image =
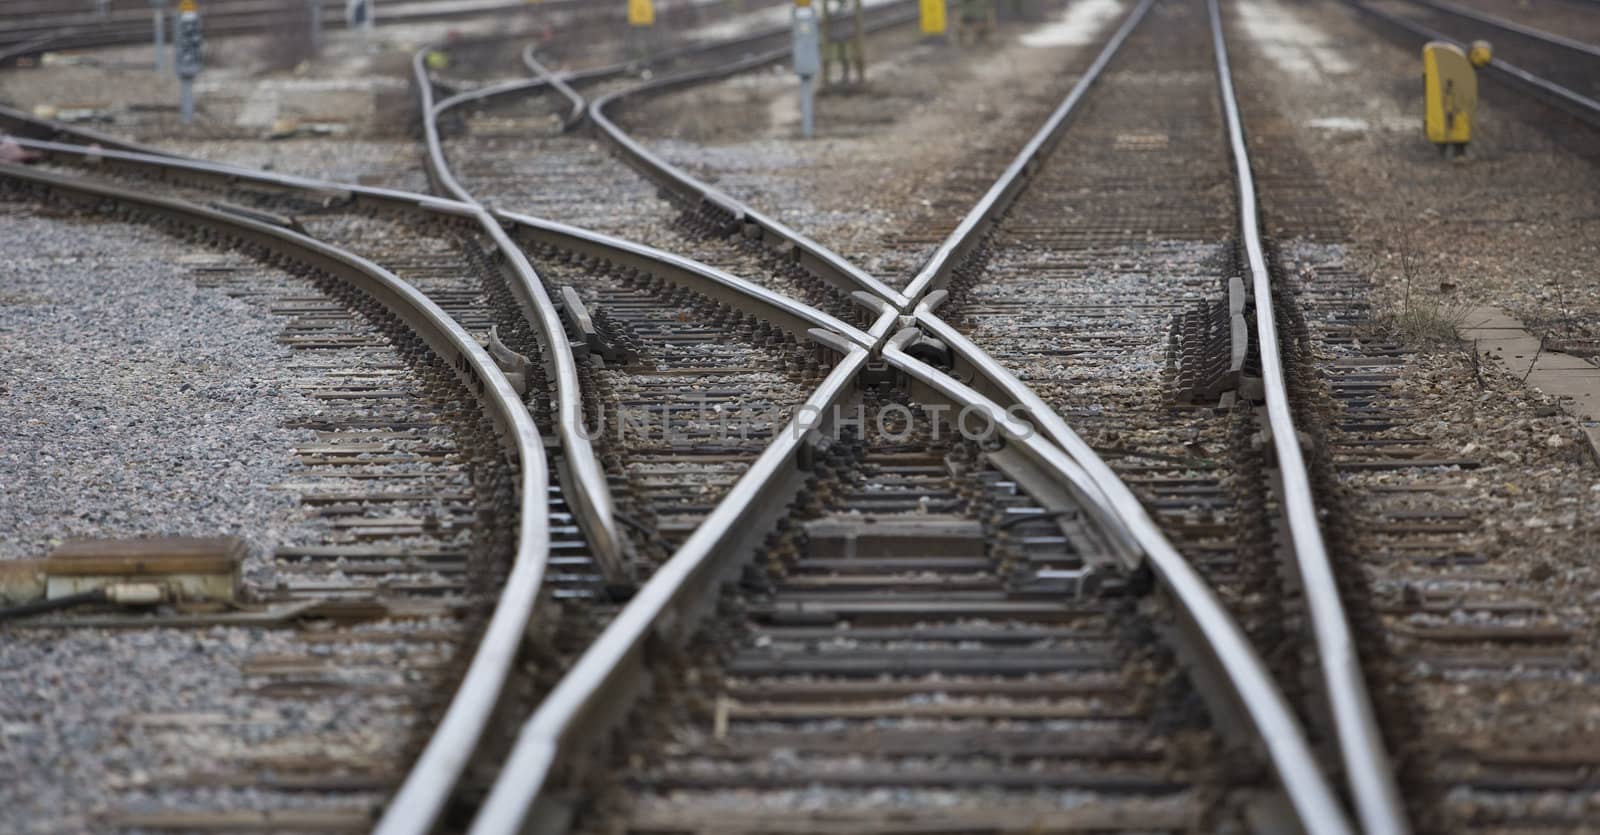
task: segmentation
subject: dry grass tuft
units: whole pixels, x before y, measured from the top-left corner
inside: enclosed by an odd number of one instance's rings
[[[1413,248],[1409,234],[1403,234],[1398,243],[1401,277],[1401,296],[1395,306],[1375,311],[1378,323],[1409,347],[1424,349],[1456,346],[1459,340],[1458,331],[1475,306],[1472,301],[1455,292],[1454,286],[1436,279],[1431,270],[1424,267]]]

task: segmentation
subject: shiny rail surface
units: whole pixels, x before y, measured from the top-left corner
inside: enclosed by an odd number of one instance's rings
[[[499,599],[455,695],[415,767],[435,781],[447,778],[452,785],[482,734],[520,647],[545,575],[550,533],[546,499],[549,482],[542,441],[531,416],[503,372],[475,339],[425,295],[374,262],[284,227],[180,201],[3,163],[0,177],[132,205],[245,237],[339,277],[373,297],[404,322],[408,323],[481,399],[497,427],[507,452],[521,463],[518,534],[515,558]],[[247,172],[220,166],[128,154],[125,162],[156,167],[188,167],[191,172],[227,176],[248,176]],[[29,142],[39,150],[65,154],[86,149]],[[339,187],[307,180],[295,182],[337,195]],[[378,193],[378,199],[397,200],[395,193]],[[296,178],[267,178],[286,185]],[[412,813],[427,814],[412,804]]]
[[[1452,15],[1469,19],[1548,44],[1580,53],[1592,57],[1600,57],[1600,46],[1588,43],[1518,23],[1509,19],[1480,12],[1474,9],[1441,0],[1408,0],[1408,2]]]
[[[134,9],[114,9],[111,15],[103,19],[91,12],[54,18],[26,12],[0,15],[4,28],[0,40],[0,64],[50,51],[146,43],[151,42],[152,14],[148,4],[142,2]],[[533,8],[541,14],[590,11],[596,6],[588,0],[546,0],[534,7],[522,0],[437,0],[433,2],[392,2],[376,4],[378,25],[393,23],[415,23],[499,14],[522,14]],[[287,25],[304,26],[304,5],[297,3],[232,3],[212,2],[202,8],[207,36],[240,35],[278,30]],[[339,4],[329,3],[323,6],[322,24],[325,29],[343,28],[346,22]],[[170,6],[167,24],[170,28],[177,13]],[[620,18],[621,12],[613,10],[609,13]]]
[[[1408,829],[1389,760],[1368,697],[1353,642],[1321,536],[1309,479],[1290,412],[1277,345],[1277,332],[1269,307],[1257,306],[1257,337],[1267,392],[1269,424],[1284,483],[1285,502],[1296,560],[1314,622],[1325,685],[1335,714],[1345,770],[1364,831],[1398,833]],[[1063,122],[1093,76],[1109,59],[1109,52],[1095,66],[987,196],[907,289],[907,295],[921,299],[914,312],[921,324],[948,344],[980,376],[992,382],[1014,402],[1023,405],[1048,434],[1087,466],[1103,487],[1127,512],[1142,511],[1136,498],[1072,430],[1014,376],[932,312],[943,298],[925,295],[955,268],[956,255],[973,245],[987,222],[1000,211],[990,204],[1009,202],[1039,155],[1058,139]],[[1271,299],[1255,204],[1255,192],[1215,0],[1209,0],[1212,38],[1238,185],[1241,227],[1256,299]],[[1280,770],[1298,767],[1292,758],[1273,758]],[[1118,35],[1125,37],[1128,25]]]
[[[953,347],[982,385],[1030,408],[1031,416],[1060,447],[1011,434],[1064,489],[1076,492],[1113,540],[1135,546],[1128,559],[1137,564],[1140,549],[1184,612],[1190,628],[1245,712],[1306,832],[1353,832],[1337,798],[1318,767],[1296,718],[1240,629],[1186,560],[1173,548],[1134,495],[1068,426],[1009,372],[933,315],[935,280],[1021,189],[1038,156],[1053,145],[1076,101],[1152,4],[1147,0],[1129,16],[1088,75],[966,221],[910,292],[894,291],[813,241],[665,162],[623,131],[604,112],[626,98],[712,81],[783,58],[780,54],[661,79],[594,100],[588,107],[589,119],[627,162],[689,201],[715,205],[736,221],[755,225],[764,239],[789,241],[809,256],[805,266],[844,289],[866,291],[879,316],[869,331],[871,351],[945,398],[1000,415],[1004,405],[910,357],[902,348],[920,335],[898,329],[905,314]],[[715,580],[733,570],[735,529],[774,482],[796,479],[796,444],[776,443],[687,544],[649,583],[575,666],[523,727],[515,749],[471,830],[478,835],[519,831],[534,821],[560,817],[542,791],[558,761],[612,725],[625,712],[643,676],[648,643],[682,644],[714,592]],[[814,401],[818,409],[837,402],[854,368],[871,356],[858,345],[840,345],[842,359]],[[797,419],[785,439],[812,428]]]
[[[1600,126],[1600,101],[1594,98],[1538,75],[1520,66],[1495,57],[1486,68],[1501,79],[1570,112],[1589,123]],[[1364,14],[1427,40],[1445,41],[1466,49],[1469,44],[1446,33],[1376,7],[1363,0],[1343,0],[1349,5]],[[1453,11],[1428,4],[1419,3],[1422,7],[1453,13]],[[1581,54],[1592,54],[1581,50]]]
[[[756,521],[784,503],[800,484],[800,472],[792,466],[809,425],[841,398],[869,354],[862,346],[871,337],[827,314],[726,273],[685,258],[609,236],[498,209],[495,216],[538,237],[560,240],[567,246],[667,276],[701,294],[813,338],[822,350],[839,353],[841,360],[818,393],[809,399],[788,429],[782,431],[693,535],[639,592],[600,639],[611,645],[627,645],[624,654],[636,654],[656,617],[637,615],[641,607],[666,607],[660,590],[664,583],[677,591],[669,597],[682,611],[677,619],[691,625],[708,591],[715,589],[729,570],[727,556],[737,554],[764,525]],[[435,187],[477,205],[452,172],[440,142],[438,116],[452,107],[496,96],[534,91],[550,83],[548,77],[497,85],[435,102],[423,49],[413,57],[413,73],[424,118],[425,166]],[[565,696],[585,680],[595,682],[583,692],[612,691],[627,665],[607,661],[603,673],[586,672],[597,665],[587,653],[527,723],[531,728],[563,705],[578,705],[570,710],[593,709],[585,702]],[[418,819],[397,804],[390,806],[376,831],[390,835],[427,831],[431,818]],[[542,761],[540,746],[519,744],[500,773],[526,776],[543,767],[528,760]],[[628,65],[616,65],[580,74],[585,77],[603,77],[627,71]],[[425,784],[425,776],[413,772],[420,793],[438,794],[439,787]],[[562,415],[562,427],[582,432],[582,418]],[[494,813],[486,808],[479,820],[492,820]],[[575,403],[578,390],[575,378],[571,390]],[[752,37],[771,38],[772,31]]]
[[[1147,1],[1136,8],[1092,67],[1041,130],[907,288],[907,295],[919,300],[913,312],[922,325],[949,345],[966,367],[1018,405],[1090,473],[1095,482],[1126,519],[1137,520],[1136,535],[1159,573],[1187,564],[1151,520],[1132,491],[1056,413],[1001,364],[933,313],[942,297],[930,294],[956,267],[960,255],[976,244],[989,224],[1021,190],[1040,157],[1058,142],[1068,117],[1083,94],[1152,4]],[[1270,355],[1276,386],[1268,385],[1277,405],[1272,422],[1274,442],[1291,446],[1292,458],[1280,453],[1280,466],[1293,469],[1298,492],[1291,508],[1297,558],[1310,583],[1320,583],[1310,596],[1318,613],[1319,653],[1330,676],[1337,675],[1335,703],[1343,706],[1340,735],[1349,734],[1360,755],[1353,760],[1363,771],[1351,781],[1368,781],[1387,788],[1387,796],[1379,791],[1379,809],[1361,815],[1364,827],[1373,832],[1403,832],[1405,816],[1394,795],[1392,770],[1378,734],[1317,524],[1307,476],[1289,411],[1276,349],[1276,332],[1270,316],[1259,316],[1258,325],[1263,355]],[[1269,718],[1278,711],[1290,712],[1286,704],[1268,699],[1253,704],[1249,692],[1239,693],[1263,739],[1284,744],[1269,751],[1272,763],[1304,822],[1318,821],[1335,801],[1325,785],[1297,722],[1289,721],[1298,738],[1277,740],[1269,731]],[[1242,141],[1220,25],[1212,0],[1212,34],[1217,56],[1221,94],[1228,110],[1241,198],[1241,221],[1257,283],[1258,298],[1270,298],[1254,204],[1254,190]],[[1368,785],[1356,791],[1367,803]],[[1272,690],[1264,670],[1261,679]]]
[[[1239,629],[1118,478],[1069,427],[1017,379],[937,317],[936,276],[979,238],[1025,183],[1036,158],[1054,146],[1074,104],[1152,3],[1146,0],[1129,17],[1086,76],[1014,164],[905,292],[895,291],[809,239],[666,164],[604,117],[604,105],[634,95],[708,81],[783,58],[776,54],[728,68],[664,78],[597,101],[587,109],[597,125],[635,165],[760,229],[763,236],[792,242],[810,257],[806,265],[846,288],[864,290],[880,301],[880,316],[868,332],[831,326],[827,314],[786,309],[792,328],[800,321],[822,324],[810,335],[839,360],[805,411],[821,415],[842,396],[873,352],[944,398],[1001,414],[1002,405],[911,357],[902,349],[919,334],[899,328],[907,314],[951,347],[982,384],[1025,406],[1056,445],[1008,432],[1039,466],[1079,493],[1114,538],[1139,549],[1184,608],[1249,715],[1307,832],[1348,832],[1342,811],[1309,754],[1303,732]],[[538,789],[558,755],[616,719],[641,672],[651,638],[684,641],[719,581],[734,569],[758,518],[800,477],[802,439],[818,423],[801,413],[676,555],[645,587],[527,723],[503,775],[516,775],[498,782],[474,827],[475,832],[516,831],[539,803]],[[430,127],[430,178],[465,200],[417,202],[485,222],[486,212],[459,189],[441,156],[436,127]],[[1240,168],[1241,200],[1254,200],[1235,107],[1230,109],[1230,127]],[[1225,98],[1231,102],[1225,51],[1213,2],[1213,30]],[[497,219],[570,236],[574,231],[501,211]],[[436,117],[443,104],[435,105],[424,73],[420,87],[428,98],[424,112]],[[666,263],[673,256],[639,247],[631,255]],[[1240,221],[1260,252],[1253,210]],[[1273,432],[1275,444],[1288,443],[1298,458],[1292,427],[1288,433]],[[369,196],[417,198],[368,188]],[[1258,298],[1266,280],[1264,268],[1256,274]],[[719,288],[737,286],[724,275],[714,280]],[[707,273],[680,262],[677,266],[707,279]],[[1270,318],[1263,316],[1262,333],[1272,333]]]
[[[438,816],[475,747],[503,687],[537,599],[549,554],[545,543],[536,549],[520,552],[481,645],[482,661],[474,660],[440,726],[450,732],[433,735],[388,809],[401,809],[412,821],[431,821]],[[511,243],[497,221],[479,206],[436,197],[372,187],[340,184],[201,161],[19,138],[19,144],[32,150],[94,161],[105,166],[123,165],[147,171],[166,172],[225,185],[232,182],[250,182],[317,194],[327,203],[364,202],[387,210],[471,219],[522,262],[517,271],[527,283],[526,299],[544,291],[532,276],[521,250]],[[586,498],[567,495],[591,545],[602,537]],[[541,482],[534,496],[543,519],[548,482],[542,441],[536,450]],[[6,122],[37,121],[13,112]],[[595,464],[596,481],[604,488],[604,475]],[[519,402],[518,408],[531,427],[531,418]],[[609,490],[600,494],[609,510]],[[52,129],[48,124],[36,124],[37,131]],[[489,359],[490,367],[503,379],[498,367]],[[479,354],[484,350],[467,336]],[[71,135],[74,128],[55,132]]]
[[[1262,243],[1254,179],[1235,93],[1217,0],[1207,0],[1220,89],[1238,185],[1239,222],[1254,295],[1259,352],[1272,445],[1276,455],[1284,509],[1292,539],[1294,561],[1312,621],[1323,677],[1322,688],[1331,705],[1345,773],[1363,831],[1373,834],[1402,835],[1410,830],[1389,759],[1367,690],[1351,629],[1322,535],[1311,481],[1290,407],[1272,302],[1272,287]]]
[[[847,293],[864,291],[903,307],[906,299],[895,290],[820,243],[667,162],[621,129],[606,112],[631,98],[662,93],[717,80],[782,62],[790,56],[788,47],[744,58],[723,66],[666,76],[600,97],[589,102],[588,117],[602,139],[611,144],[619,156],[648,177],[664,185],[689,204],[713,208],[730,223],[749,228],[752,234],[771,242],[786,242],[797,248],[800,266]],[[919,19],[914,4],[897,2],[879,6],[869,12],[866,30],[873,32],[910,24]]]

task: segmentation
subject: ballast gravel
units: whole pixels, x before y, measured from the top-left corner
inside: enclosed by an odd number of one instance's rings
[[[294,496],[271,488],[286,479],[294,447],[313,435],[279,427],[284,418],[315,408],[300,393],[261,382],[290,358],[278,339],[282,325],[251,304],[196,285],[186,263],[209,257],[150,228],[42,214],[19,204],[0,203],[10,257],[0,275],[0,507],[0,560],[42,556],[66,537],[235,534],[251,543],[245,575],[259,584],[270,581],[269,550],[295,530]],[[328,805],[330,798],[254,799],[250,790],[173,791],[194,774],[237,772],[255,757],[382,751],[398,759],[413,736],[415,716],[403,699],[353,700],[337,695],[307,700],[274,699],[259,689],[273,681],[270,669],[251,669],[252,658],[308,651],[290,631],[247,628],[108,630],[6,627],[0,644],[0,830],[23,833],[101,832],[121,813],[190,807],[243,808]],[[339,677],[391,688],[409,683],[415,652],[448,659],[448,645],[353,641],[321,652],[358,655],[337,666]],[[382,797],[349,792],[336,802],[369,808]]]
[[[271,488],[285,479],[293,460],[288,451],[314,436],[279,426],[284,417],[307,409],[303,394],[262,384],[260,370],[286,362],[290,350],[277,342],[281,325],[244,302],[192,283],[183,264],[191,248],[156,231],[128,224],[98,224],[19,211],[6,219],[7,259],[0,278],[0,415],[0,559],[42,557],[67,538],[162,535],[243,536],[251,545],[247,572],[258,573],[270,547],[294,521],[293,497]]]

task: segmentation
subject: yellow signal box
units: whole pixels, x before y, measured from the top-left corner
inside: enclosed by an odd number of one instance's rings
[[[946,0],[920,0],[920,9],[921,33],[926,36],[945,34],[947,30],[946,9]]]
[[[1455,44],[1436,41],[1427,44],[1423,50],[1425,97],[1425,131],[1430,141],[1441,146],[1442,151],[1447,157],[1453,150],[1460,155],[1471,138],[1473,117],[1477,102],[1477,88],[1475,68],[1489,63],[1491,52],[1488,44],[1480,41],[1473,44],[1470,55]]]
[[[655,19],[655,10],[652,0],[628,0],[628,23],[632,26],[653,26]]]

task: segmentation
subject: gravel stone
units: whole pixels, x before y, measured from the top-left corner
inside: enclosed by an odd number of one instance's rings
[[[289,450],[312,435],[280,427],[282,416],[311,406],[298,392],[261,384],[261,369],[288,361],[289,349],[277,343],[280,325],[246,302],[194,286],[182,265],[193,258],[183,243],[143,227],[35,215],[24,211],[7,218],[10,259],[0,278],[0,390],[0,487],[0,559],[42,557],[66,538],[161,535],[238,535],[250,542],[250,571],[257,574],[272,545],[295,520],[293,497],[270,489],[287,475],[291,462]]]

